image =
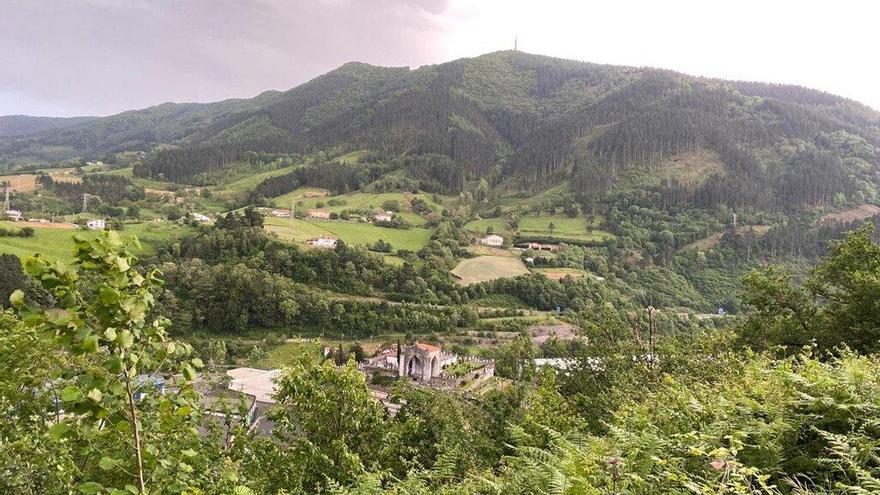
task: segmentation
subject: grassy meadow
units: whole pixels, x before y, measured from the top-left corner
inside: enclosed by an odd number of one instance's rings
[[[394,251],[402,249],[416,251],[422,248],[429,240],[433,230],[424,228],[413,228],[408,230],[379,227],[371,224],[340,221],[308,220],[285,218],[265,217],[265,229],[276,234],[283,239],[301,243],[313,238],[323,236],[329,236],[336,237],[349,244],[364,246],[374,243],[380,239],[391,243]]]
[[[593,230],[587,233],[587,218],[582,215],[573,218],[560,214],[554,215],[524,216],[519,219],[518,233],[525,236],[552,236],[561,240],[570,239],[584,241],[598,241],[613,238],[613,234],[596,229],[600,222],[597,218],[592,221]],[[466,229],[474,232],[485,233],[487,228],[491,226],[495,232],[509,232],[506,218],[490,218],[486,219],[473,220],[465,225]],[[551,222],[554,226],[553,232],[549,229]]]
[[[522,261],[517,258],[505,256],[479,256],[462,260],[451,272],[458,277],[461,283],[467,285],[475,283],[487,281],[505,277],[513,277],[529,273],[528,269],[523,265]]]
[[[39,253],[49,259],[55,259],[69,262],[73,260],[73,235],[79,233],[89,238],[99,235],[97,231],[48,227],[34,227],[35,232],[34,236],[28,238],[12,237],[0,237],[0,253],[14,254],[20,257],[29,256]],[[136,235],[142,245],[141,254],[154,254],[158,245],[192,231],[192,227],[171,223],[149,222],[151,223],[127,224],[120,234],[124,240]],[[0,222],[0,227],[12,230],[17,230],[21,227],[13,222]]]

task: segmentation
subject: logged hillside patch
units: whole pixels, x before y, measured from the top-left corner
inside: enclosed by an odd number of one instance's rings
[[[846,224],[866,219],[880,214],[880,206],[869,204],[863,204],[854,208],[841,212],[827,214],[820,218],[817,224],[821,225]]]
[[[707,151],[692,151],[677,154],[659,165],[660,178],[676,181],[687,187],[695,187],[704,184],[712,175],[726,175],[726,166],[715,153]]]

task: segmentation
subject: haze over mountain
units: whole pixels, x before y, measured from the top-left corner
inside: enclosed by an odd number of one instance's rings
[[[29,131],[7,131],[0,139],[0,156],[7,166],[81,157],[89,159],[120,151],[152,151],[141,173],[183,182],[239,158],[246,151],[310,153],[321,150],[368,149],[384,159],[406,156],[431,155],[451,159],[428,170],[404,171],[421,179],[439,181],[445,189],[459,189],[465,181],[491,174],[519,179],[510,187],[535,191],[569,179],[577,193],[592,194],[625,184],[662,185],[675,201],[770,207],[814,205],[831,201],[836,193],[874,198],[880,179],[880,113],[854,101],[802,87],[698,78],[660,69],[600,65],[507,51],[415,69],[379,67],[352,62],[285,92],[269,91],[251,99],[234,99],[209,104],[169,103],[69,125],[33,127],[29,136],[8,136]],[[681,174],[670,168],[669,158],[696,151],[698,164]],[[639,173],[649,170],[652,179],[643,184]]]

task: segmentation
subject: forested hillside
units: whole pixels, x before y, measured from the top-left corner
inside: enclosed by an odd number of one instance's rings
[[[831,203],[840,196],[857,203],[876,200],[880,172],[880,114],[856,102],[800,87],[704,79],[656,69],[598,65],[507,51],[410,70],[350,63],[286,92],[268,92],[250,100],[231,100],[210,104],[168,104],[91,121],[24,139],[0,141],[0,155],[8,165],[60,156],[98,158],[109,152],[137,150],[152,151],[139,174],[182,182],[240,159],[246,151],[306,154],[369,149],[378,161],[398,160],[402,173],[439,182],[444,188],[462,190],[467,180],[486,176],[510,190],[534,192],[570,179],[575,192],[590,198],[636,187],[649,190],[662,205],[690,204],[789,210]],[[673,162],[686,152],[711,157],[677,174]],[[400,161],[430,155],[430,166],[414,168]]]

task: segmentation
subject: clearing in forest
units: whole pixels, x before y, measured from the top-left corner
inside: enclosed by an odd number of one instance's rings
[[[507,277],[513,277],[529,273],[527,269],[518,258],[503,256],[479,256],[477,257],[463,260],[451,271],[455,276],[459,278],[460,283],[467,285]]]

